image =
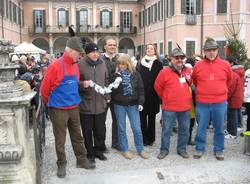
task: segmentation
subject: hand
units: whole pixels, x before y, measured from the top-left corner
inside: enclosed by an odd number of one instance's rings
[[[142,111],[143,110],[143,106],[141,105],[139,105],[138,108],[139,111]]]
[[[89,86],[89,81],[88,80],[84,80],[83,83],[84,88],[88,88]]]

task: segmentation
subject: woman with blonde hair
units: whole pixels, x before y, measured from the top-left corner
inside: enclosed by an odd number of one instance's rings
[[[144,57],[142,58],[140,62],[138,62],[136,67],[137,69],[141,75],[143,81],[145,94],[145,98],[144,109],[140,112],[141,126],[143,137],[143,141],[145,146],[152,146],[155,140],[155,124],[156,114],[159,113],[160,109],[160,100],[154,88],[154,83],[157,76],[161,69],[163,68],[162,63],[159,59],[159,56],[156,47],[152,44],[148,44],[146,48],[146,53]]]
[[[140,124],[140,120],[139,111],[143,111],[144,95],[144,89],[142,80],[140,74],[136,71],[135,67],[132,62],[130,57],[124,54],[119,56],[117,60],[117,67],[115,77],[121,77],[122,81],[117,89],[112,90],[112,98],[114,105],[114,109],[117,121],[118,131],[118,135],[120,147],[121,154],[127,159],[132,159],[133,155],[132,153],[128,151],[128,144],[126,132],[126,115],[127,113],[130,123],[134,136],[134,141],[137,153],[144,159],[148,159],[148,154],[144,150],[142,134]]]

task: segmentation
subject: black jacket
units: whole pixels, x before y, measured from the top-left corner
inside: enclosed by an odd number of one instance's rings
[[[136,71],[132,76],[131,79],[131,83],[133,91],[132,95],[128,97],[129,96],[123,96],[123,90],[121,82],[119,86],[117,89],[113,89],[112,92],[111,97],[114,104],[123,105],[123,106],[132,105],[143,105],[145,100],[144,95],[144,89],[142,79],[139,73],[139,72]],[[115,73],[115,78],[120,76],[120,74],[119,73]]]

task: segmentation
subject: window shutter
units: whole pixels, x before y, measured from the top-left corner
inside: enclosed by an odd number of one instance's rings
[[[109,26],[112,27],[112,11],[110,11],[109,14],[110,21],[109,24],[110,22]]]
[[[18,7],[18,23],[21,27],[21,9],[22,8]]]
[[[80,30],[80,11],[76,11],[76,29],[78,33]]]
[[[181,0],[181,14],[186,14],[186,0]]]
[[[171,0],[171,16],[175,15],[174,14],[174,0]]]
[[[141,28],[142,27],[141,24],[141,12],[139,12],[139,27]]]
[[[120,31],[123,32],[123,12],[120,12]]]
[[[43,27],[43,31],[46,32],[46,14],[45,10],[42,10],[42,13],[43,17],[42,15]]]
[[[101,11],[100,14],[100,25],[102,28],[103,22],[102,24],[103,11]]]
[[[66,26],[69,26],[69,12],[70,11],[66,10]]]
[[[200,0],[196,0],[196,14],[199,15],[201,14],[201,1]]]
[[[23,28],[24,26],[24,10],[22,10],[22,14],[21,19],[22,17],[22,24],[21,22]]]
[[[132,28],[133,30],[132,25],[133,25],[132,22],[132,12],[129,12],[129,17],[130,23],[129,22],[130,26],[131,33],[133,31]]]

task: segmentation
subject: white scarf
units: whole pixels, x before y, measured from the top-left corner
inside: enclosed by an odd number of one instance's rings
[[[147,56],[147,55],[143,57],[141,61],[141,64],[146,67],[150,69],[148,70],[151,71],[151,66],[152,68],[153,62],[158,58],[155,56]],[[150,62],[145,61],[147,60]]]
[[[121,77],[117,77],[113,83],[109,84],[109,86],[107,87],[103,86],[105,87],[103,87],[95,83],[94,81],[90,80],[89,81],[90,85],[89,83],[90,87],[93,87],[97,93],[102,94],[102,95],[107,94],[112,92],[112,88],[116,88],[114,89],[118,88],[119,84],[122,82],[122,78]]]

